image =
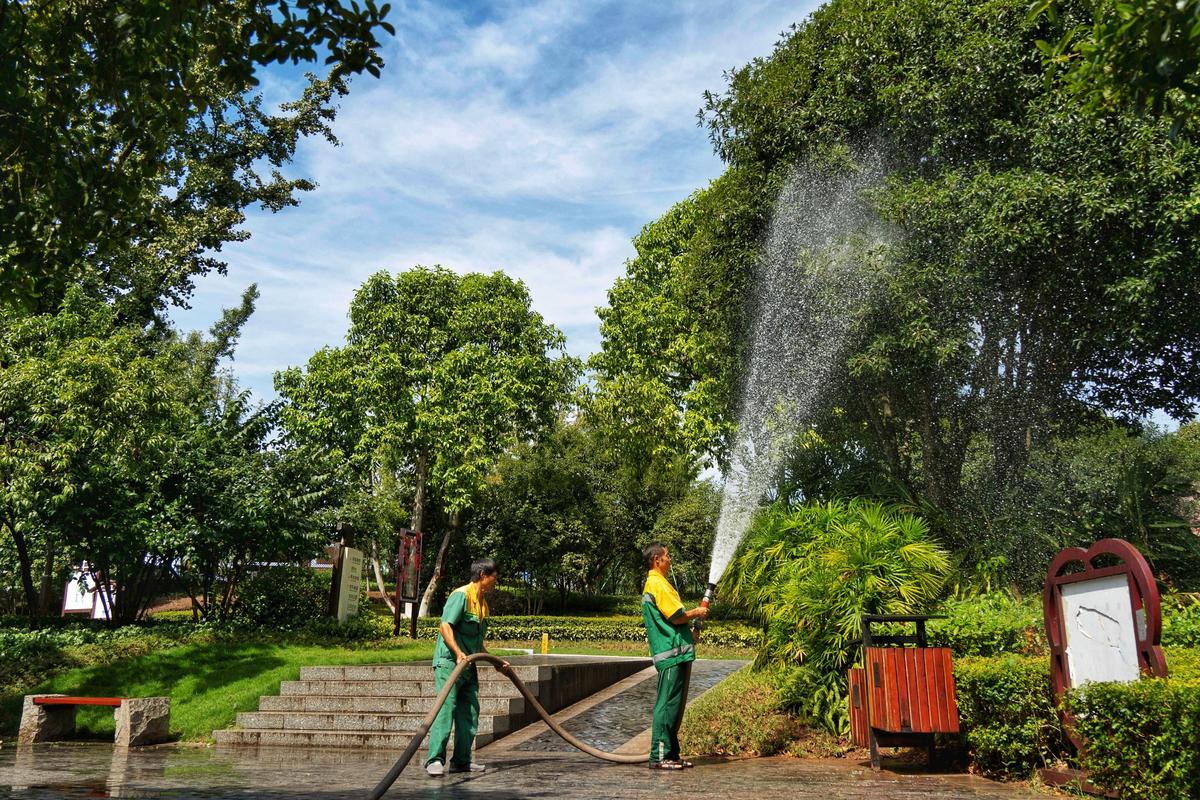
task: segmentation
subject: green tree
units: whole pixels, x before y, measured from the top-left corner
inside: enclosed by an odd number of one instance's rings
[[[660,541],[670,549],[672,578],[678,589],[687,592],[701,592],[706,586],[721,503],[721,491],[709,481],[703,480],[693,483],[682,496],[662,509],[652,531],[640,544],[645,544],[653,540]],[[643,578],[639,569],[635,577]]]
[[[135,579],[119,567],[160,567],[143,562],[145,538],[156,522],[150,500],[160,465],[169,458],[174,422],[184,414],[179,396],[171,391],[173,371],[169,360],[146,351],[140,328],[114,325],[114,309],[71,289],[59,313],[28,317],[6,316],[0,332],[0,524],[16,550],[27,612],[34,618],[47,611],[45,590],[40,597],[34,586],[34,565],[40,553],[47,582],[55,573],[55,555],[63,550],[89,558],[97,570],[127,586]]]
[[[219,363],[233,352],[240,329],[252,312],[257,290],[251,286],[239,307],[227,311],[207,336],[150,336],[139,326],[117,324],[115,308],[74,287],[58,313],[29,316],[9,315],[0,337],[0,530],[14,548],[28,613],[34,618],[50,611],[51,588],[67,565],[87,560],[96,574],[116,585],[111,618],[124,623],[138,618],[172,574],[186,585],[204,616],[227,616],[245,570],[257,561],[308,559],[318,552],[323,540],[321,509],[328,501],[322,454],[281,447],[272,441],[278,412],[275,405],[254,407]],[[40,593],[34,584],[41,565]]]
[[[1200,302],[1193,266],[1200,247],[1196,187],[1200,185],[1200,151],[1188,141],[1171,141],[1167,124],[1120,110],[1091,111],[1065,87],[1047,79],[1033,42],[1092,18],[1094,4],[1073,4],[1055,23],[1027,21],[1027,6],[1014,0],[939,3],[832,0],[780,41],[773,53],[731,73],[726,91],[708,96],[701,117],[728,168],[719,180],[648,226],[603,315],[604,352],[594,363],[609,418],[653,442],[719,456],[727,444],[744,370],[749,306],[756,263],[781,186],[797,165],[836,173],[875,158],[887,166],[887,180],[867,198],[894,230],[869,316],[856,327],[848,362],[834,372],[827,401],[848,417],[840,422],[815,414],[819,434],[837,442],[837,428],[867,431],[861,447],[886,475],[888,487],[937,512],[930,517],[949,546],[967,551],[977,546],[963,492],[966,478],[1004,487],[1017,486],[1034,450],[1102,412],[1136,417],[1159,408],[1186,420],[1200,399],[1200,322],[1189,310]],[[987,476],[967,476],[968,455],[988,448]]]
[[[312,188],[310,181],[285,179],[277,169],[291,158],[299,136],[320,133],[329,138],[334,96],[345,93],[347,77],[365,70],[377,76],[382,65],[375,33],[381,29],[395,33],[385,18],[389,7],[325,0],[181,1],[168,4],[138,0],[121,1],[7,0],[0,4],[0,176],[0,298],[44,311],[56,309],[67,286],[83,280],[107,296],[125,298],[124,318],[143,320],[167,302],[185,302],[195,277],[225,266],[214,254],[224,242],[246,237],[238,228],[244,207],[257,203],[273,210],[295,203],[293,192]],[[303,96],[283,105],[283,115],[264,114],[258,99],[248,95],[261,68],[271,62],[314,63],[324,53],[329,74],[311,78]],[[274,170],[266,179],[256,172],[265,163]]]
[[[549,425],[573,386],[578,367],[576,360],[561,353],[565,337],[531,310],[527,287],[502,273],[457,275],[447,269],[418,267],[392,276],[382,271],[370,277],[357,292],[350,307],[351,325],[345,348],[326,348],[313,356],[304,370],[293,368],[278,374],[275,384],[287,401],[283,421],[294,437],[328,446],[348,461],[359,483],[373,494],[387,473],[406,484],[412,496],[411,528],[423,528],[427,492],[432,488],[450,511],[452,522],[444,531],[421,607],[424,614],[437,589],[455,532],[457,512],[469,506],[502,454],[519,442],[532,438]]]
[[[527,612],[537,613],[542,595],[548,590],[558,590],[562,602],[569,590],[598,593],[611,568],[620,562],[622,543],[609,523],[601,496],[605,482],[604,467],[596,457],[596,442],[579,419],[570,422],[561,419],[537,442],[520,442],[501,460],[475,502],[466,527],[468,540],[474,552],[495,556],[503,568],[506,581],[513,581],[525,590]]]

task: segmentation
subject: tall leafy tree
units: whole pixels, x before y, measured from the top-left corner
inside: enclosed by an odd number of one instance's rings
[[[535,436],[553,421],[556,410],[572,389],[579,365],[563,353],[564,336],[531,310],[527,287],[502,273],[458,275],[446,269],[418,267],[393,276],[381,271],[370,277],[356,293],[350,308],[351,325],[345,348],[326,348],[313,356],[304,370],[293,368],[277,375],[276,386],[287,401],[284,422],[293,435],[333,448],[350,463],[359,482],[373,494],[390,474],[411,488],[412,508],[409,525],[422,529],[428,492],[432,489],[450,511],[452,522],[444,531],[421,608],[426,611],[442,577],[446,555],[455,533],[454,513],[469,506],[501,454],[519,442]]]
[[[1047,78],[1034,42],[1094,19],[1097,3],[1073,3],[1055,20],[1029,20],[1025,3],[832,0],[781,40],[773,53],[731,73],[726,91],[708,96],[701,117],[728,169],[718,181],[647,228],[670,245],[658,248],[644,232],[627,276],[611,291],[598,388],[621,387],[626,376],[649,375],[653,382],[643,395],[611,396],[606,403],[646,430],[674,428],[676,438],[720,454],[721,436],[689,435],[687,431],[729,431],[742,371],[748,308],[755,266],[780,188],[797,163],[833,171],[853,168],[869,153],[887,166],[888,178],[871,199],[895,229],[871,313],[858,326],[850,357],[836,374],[829,399],[872,439],[869,448],[900,490],[937,509],[946,525],[979,511],[965,485],[1015,488],[1035,448],[1102,412],[1136,416],[1159,408],[1186,419],[1200,400],[1200,322],[1188,311],[1200,302],[1194,267],[1200,242],[1196,217],[1200,151],[1188,140],[1170,140],[1168,124],[1121,110],[1091,110],[1073,92]],[[939,529],[956,547],[978,546],[967,525]]]
[[[84,0],[0,1],[0,241],[0,301],[45,311],[56,308],[67,285],[84,280],[106,295],[128,298],[127,319],[158,311],[163,302],[186,302],[195,276],[225,267],[213,254],[223,242],[241,238],[242,209],[257,203],[274,210],[294,202],[294,191],[312,188],[310,181],[285,179],[277,169],[292,156],[299,135],[329,134],[335,96],[345,92],[346,78],[365,70],[377,76],[382,65],[375,33],[394,30],[384,19],[390,7],[328,0],[182,0],[175,2]],[[328,74],[311,77],[303,95],[272,116],[248,93],[267,63],[315,63],[323,54]],[[264,163],[275,169],[268,178],[255,171]]]

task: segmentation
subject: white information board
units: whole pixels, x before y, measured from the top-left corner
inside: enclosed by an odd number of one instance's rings
[[[109,619],[109,611],[112,607],[113,601],[111,589],[106,587],[103,600],[100,596],[94,581],[85,562],[81,569],[74,570],[65,587],[61,614],[86,614],[95,619]]]
[[[1079,687],[1090,682],[1131,682],[1139,679],[1138,648],[1128,575],[1121,574],[1061,585],[1063,620],[1066,637],[1066,652],[1072,686]]]
[[[358,614],[359,601],[362,588],[362,580],[364,560],[363,551],[343,546],[341,551],[340,570],[340,583],[338,591],[337,612],[337,617],[339,624]]]

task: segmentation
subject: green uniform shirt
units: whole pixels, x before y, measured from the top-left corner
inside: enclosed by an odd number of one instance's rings
[[[482,651],[488,625],[489,609],[487,602],[479,593],[477,584],[471,583],[454,590],[448,597],[440,621],[447,623],[453,628],[455,641],[462,652],[469,655]],[[456,663],[456,657],[439,632],[433,660],[434,667],[440,662],[447,662],[452,665]]]
[[[671,624],[671,618],[684,610],[678,593],[668,580],[655,570],[650,570],[644,587],[642,608],[649,646],[655,666],[660,670],[686,662],[695,661],[694,642],[691,628],[686,619],[679,624]]]

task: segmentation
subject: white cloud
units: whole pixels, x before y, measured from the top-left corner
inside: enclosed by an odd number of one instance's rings
[[[258,281],[263,298],[242,339],[234,369],[259,395],[270,396],[273,370],[302,363],[320,346],[342,342],[349,299],[368,274],[435,262],[462,271],[504,270],[528,284],[536,310],[568,333],[570,351],[582,355],[599,347],[598,321],[593,313],[633,252],[630,240],[644,224],[718,174],[721,168],[694,117],[703,91],[723,88],[723,71],[769,53],[780,32],[808,12],[786,3],[729,4],[705,2],[659,7],[627,3],[590,4],[544,2],[459,11],[419,1],[395,8],[390,18],[397,27],[382,80],[356,78],[333,127],[344,146],[334,148],[316,140],[304,143],[292,172],[314,177],[321,186],[295,210],[251,216],[251,241],[227,248],[231,276],[203,281],[193,311],[176,315],[184,327],[208,327],[220,306],[233,304],[246,284]],[[263,85],[269,102],[284,95],[295,77],[268,75]]]

